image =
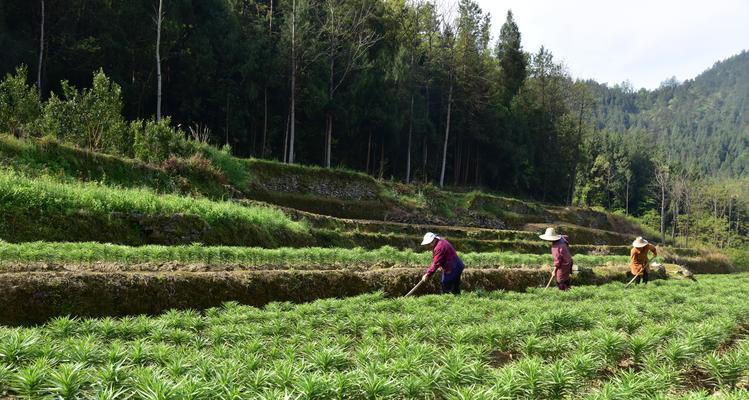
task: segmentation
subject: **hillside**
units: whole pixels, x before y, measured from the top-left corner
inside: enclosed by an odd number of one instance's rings
[[[608,87],[594,82],[588,82],[588,86],[593,93],[595,106],[592,117],[597,129],[615,132],[647,132],[647,140],[663,148],[665,155],[672,160],[691,166],[704,175],[711,176],[723,175],[735,177],[749,176],[749,51],[744,51],[737,55],[719,62],[695,78],[682,82],[667,80],[657,90],[643,90],[635,91],[625,86]]]
[[[418,242],[425,231],[433,231],[451,240],[468,265],[464,280],[466,290],[520,290],[544,284],[551,261],[547,244],[536,237],[546,226],[553,226],[572,237],[576,284],[595,284],[626,279],[629,245],[634,236],[643,235],[655,239],[655,233],[624,217],[589,208],[563,207],[478,192],[450,192],[428,185],[411,185],[374,179],[362,173],[239,158],[206,146],[188,159],[171,159],[162,166],[79,149],[47,138],[22,140],[0,135],[0,267],[0,302],[3,306],[0,321],[16,324],[40,322],[64,313],[92,316],[155,313],[172,308],[208,308],[231,300],[259,306],[275,301],[310,301],[318,298],[350,296],[379,290],[395,296],[408,291],[430,260]],[[665,278],[679,269],[675,264],[685,265],[697,272],[731,272],[744,268],[718,252],[706,249],[677,248],[662,244],[661,253],[667,268],[655,271],[654,277]],[[439,290],[432,282],[424,289],[425,293]]]

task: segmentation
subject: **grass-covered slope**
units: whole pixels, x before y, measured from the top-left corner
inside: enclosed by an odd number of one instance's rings
[[[258,200],[299,210],[336,217],[440,225],[469,226],[508,229],[526,229],[526,224],[563,224],[618,232],[629,236],[642,233],[642,229],[622,218],[602,212],[586,209],[553,207],[480,192],[458,192],[444,191],[430,185],[409,185],[377,180],[365,174],[343,170],[284,164],[270,161],[237,158],[210,147],[204,147],[200,156],[188,160],[172,159],[156,166],[133,160],[84,151],[49,139],[35,140],[20,140],[7,136],[0,136],[0,164],[29,176],[50,175],[69,181],[95,181],[106,185],[127,188],[147,187],[159,193],[186,194],[214,199],[241,198]]]
[[[91,319],[59,318],[36,328],[0,328],[0,396],[95,398],[112,398],[112,392],[127,398],[191,398],[196,399],[233,398],[272,399],[286,398],[403,399],[561,399],[702,398],[719,391],[726,398],[746,398],[745,384],[749,378],[749,350],[745,330],[749,315],[749,281],[743,276],[703,276],[698,285],[688,281],[660,281],[627,290],[620,282],[600,287],[582,287],[570,292],[535,290],[523,294],[511,292],[387,299],[376,293],[342,300],[333,299],[298,305],[277,302],[260,309],[231,303],[199,313],[194,311],[171,311],[154,318],[142,317]]]
[[[41,240],[52,241],[94,241],[132,244],[201,242],[208,244],[241,244],[268,247],[279,247],[289,242],[302,244],[309,240],[309,231],[303,223],[293,221],[283,213],[270,207],[240,205],[226,201],[217,201],[172,195],[159,195],[148,189],[119,189],[91,183],[62,183],[46,177],[29,178],[13,171],[0,171],[0,236],[6,241],[21,242]]]

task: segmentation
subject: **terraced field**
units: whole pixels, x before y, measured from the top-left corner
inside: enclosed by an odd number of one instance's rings
[[[655,236],[629,219],[594,210],[547,205],[478,192],[453,192],[375,180],[363,174],[235,158],[210,147],[194,158],[155,165],[83,151],[48,140],[24,141],[0,135],[0,399],[443,399],[560,399],[707,398],[718,392],[725,398],[749,398],[748,275],[736,273],[746,269],[717,250],[658,246],[664,266],[653,271],[651,284],[627,289],[629,244],[636,235]],[[437,278],[423,286],[414,299],[402,297],[420,278],[431,257],[418,243],[426,230],[435,232],[453,242],[466,264],[462,296],[437,296]],[[536,236],[549,225],[571,236],[575,265],[573,291],[542,290],[551,271],[548,245]],[[700,274],[695,282],[679,278],[680,265]]]
[[[749,275],[700,276],[698,285],[690,281],[656,281],[645,287],[625,288],[621,283],[577,288],[570,292],[536,289],[526,293],[500,292],[388,299],[379,292],[346,299],[319,300],[308,304],[272,303],[259,309],[230,302],[202,313],[191,311],[170,311],[158,316],[92,319],[61,317],[35,328],[0,328],[0,396],[35,398],[260,399],[703,399],[720,392],[722,398],[747,398],[749,381],[749,341],[746,336],[749,319]]]
[[[552,206],[477,192],[448,192],[428,185],[415,186],[379,181],[355,172],[285,165],[266,161],[240,159],[208,147],[196,159],[171,161],[162,167],[80,150],[48,140],[26,141],[0,136],[0,240],[0,306],[0,323],[22,325],[41,323],[60,315],[91,317],[155,314],[174,308],[206,309],[230,300],[258,307],[274,301],[304,302],[329,297],[345,297],[380,291],[387,297],[403,295],[414,285],[429,262],[429,254],[418,244],[424,232],[433,231],[452,241],[467,264],[463,286],[468,290],[523,290],[544,285],[551,270],[548,245],[536,237],[545,226],[553,226],[570,235],[577,269],[572,277],[576,285],[628,280],[627,256],[632,238],[649,232],[628,219],[595,210]],[[706,249],[660,247],[666,269],[657,271],[654,278],[665,278],[683,264],[698,273],[730,273],[741,269],[721,253]],[[436,293],[437,282],[430,282],[419,294]]]

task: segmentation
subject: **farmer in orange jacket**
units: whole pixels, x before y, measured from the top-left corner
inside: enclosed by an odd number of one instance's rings
[[[631,272],[635,277],[635,283],[638,284],[642,281],[643,283],[647,284],[649,275],[649,265],[648,252],[652,252],[654,256],[657,256],[657,252],[656,247],[651,244],[646,240],[638,236],[632,244],[633,247],[630,254],[630,262]]]
[[[566,235],[560,235],[555,232],[554,228],[546,228],[546,232],[538,237],[545,241],[551,242],[551,250],[555,271],[557,285],[560,290],[565,291],[571,289],[571,275],[573,264],[571,253],[569,247],[569,237]]]

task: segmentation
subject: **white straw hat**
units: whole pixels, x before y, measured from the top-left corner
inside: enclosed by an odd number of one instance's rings
[[[632,244],[633,247],[637,248],[641,248],[646,246],[650,243],[649,242],[641,237],[637,237],[633,243]]]
[[[427,232],[424,236],[423,241],[422,239],[421,245],[426,245],[430,244],[436,239],[440,239],[440,237],[431,232]]]
[[[543,235],[539,235],[540,240],[541,239],[547,241],[551,241],[553,242],[561,239],[563,237],[562,236],[556,233],[554,228],[552,227],[548,227]]]

